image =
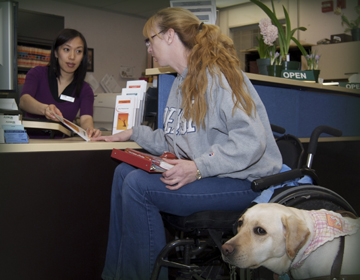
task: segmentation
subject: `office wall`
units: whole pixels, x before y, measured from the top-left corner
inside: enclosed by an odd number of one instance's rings
[[[134,67],[134,79],[138,78],[146,67],[146,50],[143,42],[142,29],[147,20],[139,18],[108,12],[50,0],[18,0],[21,9],[53,14],[65,17],[65,27],[75,28],[81,31],[86,38],[90,48],[94,48],[94,70],[92,74],[99,83],[105,74],[113,75],[121,87],[125,87],[126,79],[119,77],[120,65]],[[341,18],[332,12],[326,13],[321,13],[321,0],[283,0],[279,2],[274,0],[278,17],[283,17],[282,4],[286,7],[291,19],[292,27],[304,26],[309,29],[305,32],[299,32],[299,39],[304,42],[314,44],[322,38],[330,38],[330,34],[342,34],[345,28],[341,24]],[[231,27],[241,26],[258,23],[260,19],[266,16],[261,9],[251,3],[246,3],[237,6],[221,9],[219,13],[219,21],[222,32],[228,34]],[[354,9],[359,0],[347,0],[343,13],[351,19],[357,18]],[[104,92],[100,85],[96,92]],[[270,0],[264,1],[270,8]]]
[[[323,0],[284,0],[280,1],[274,1],[278,18],[284,18],[281,5],[284,5],[288,12],[291,20],[291,27],[305,26],[308,30],[304,32],[300,32],[295,36],[302,41],[311,44],[315,44],[321,39],[326,38],[330,39],[330,35],[344,33],[345,28],[341,24],[341,17],[333,12],[323,13],[321,11],[321,4]],[[244,3],[244,4],[222,9],[220,10],[219,17],[220,27],[222,32],[229,35],[229,28],[242,26],[256,24],[267,15],[258,7],[252,3]],[[358,3],[358,0],[346,0],[346,8],[341,11],[350,19],[356,19],[357,15],[354,8]],[[262,1],[269,7],[271,7],[270,1]],[[335,7],[337,0],[333,0]]]
[[[127,79],[120,78],[120,65],[134,67],[134,79],[138,79],[146,67],[146,50],[142,34],[142,29],[146,21],[145,19],[87,8],[75,5],[48,0],[17,0],[20,9],[28,10],[57,15],[65,17],[65,27],[76,29],[83,33],[87,41],[88,47],[94,49],[94,72],[91,73],[99,83],[105,74],[113,75],[115,79],[121,87],[125,87]],[[100,86],[95,92],[99,93],[104,91]]]
[[[330,40],[330,35],[339,34],[343,33],[347,26],[342,26],[341,21],[341,15],[336,15],[332,12],[324,13],[321,12],[321,4],[322,0],[304,0],[298,2],[300,2],[299,8],[300,20],[299,24],[309,29],[305,32],[301,32],[300,39],[306,42],[316,44],[316,42],[324,38],[329,38]],[[346,0],[346,8],[342,10],[342,13],[346,15],[349,20],[356,19],[358,16],[354,8],[358,4],[358,0]],[[336,5],[337,0],[334,0],[334,5]],[[348,34],[351,35],[350,31]]]

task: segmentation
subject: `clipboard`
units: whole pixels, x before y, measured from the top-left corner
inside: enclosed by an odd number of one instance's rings
[[[161,156],[156,156],[146,153],[138,151],[133,149],[127,148],[123,151],[123,150],[116,149],[114,148],[111,155],[112,158],[119,160],[151,173],[161,173],[171,169],[174,165],[168,163],[162,160],[163,158],[176,159],[176,156],[170,153],[166,152]]]

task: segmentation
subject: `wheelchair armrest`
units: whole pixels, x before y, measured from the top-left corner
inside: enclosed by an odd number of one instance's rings
[[[252,190],[258,192],[266,189],[274,185],[278,185],[286,181],[291,180],[302,177],[306,175],[310,176],[313,180],[317,181],[317,177],[313,170],[305,169],[296,169],[288,171],[272,175],[252,181],[251,186]]]

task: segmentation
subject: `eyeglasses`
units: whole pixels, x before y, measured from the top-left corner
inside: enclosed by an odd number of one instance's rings
[[[166,30],[163,30],[154,35],[149,38],[145,39],[145,43],[146,47],[149,47],[151,43],[150,40],[151,39],[152,39],[159,34],[165,31]]]

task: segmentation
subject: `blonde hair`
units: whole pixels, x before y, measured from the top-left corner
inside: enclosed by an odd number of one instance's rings
[[[156,26],[160,31],[165,32],[172,27],[182,42],[190,51],[188,58],[188,74],[182,84],[182,92],[183,98],[182,105],[185,119],[192,119],[198,127],[205,124],[204,122],[207,111],[207,105],[205,95],[208,85],[207,70],[214,79],[216,75],[221,78],[221,73],[223,73],[231,88],[234,103],[233,114],[236,108],[238,108],[246,112],[249,116],[256,110],[254,102],[249,94],[244,88],[244,78],[241,69],[240,62],[237,56],[232,40],[227,36],[222,34],[219,27],[211,24],[201,24],[201,31],[200,28],[200,21],[195,15],[186,9],[173,7],[161,10],[149,19],[145,25],[143,31],[144,36],[151,39],[151,32],[156,30]],[[161,37],[158,32],[157,36]]]

